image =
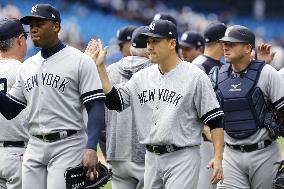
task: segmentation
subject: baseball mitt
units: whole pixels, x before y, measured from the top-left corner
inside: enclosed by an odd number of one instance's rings
[[[275,178],[273,181],[273,189],[284,189],[284,160],[280,161],[282,162],[278,162],[274,164],[279,164],[278,170]]]
[[[112,174],[110,170],[104,165],[99,162],[98,162],[97,166],[98,178],[94,180],[91,181],[90,179],[86,177],[86,172],[82,165],[79,165],[75,167],[71,167],[66,170],[64,175],[66,183],[66,189],[98,189],[107,183],[111,178]]]

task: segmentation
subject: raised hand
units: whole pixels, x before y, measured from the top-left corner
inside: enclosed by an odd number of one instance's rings
[[[268,64],[270,64],[272,60],[273,60],[276,53],[277,52],[272,52],[271,54],[271,45],[267,43],[263,43],[257,47],[257,59],[263,61],[264,61]]]

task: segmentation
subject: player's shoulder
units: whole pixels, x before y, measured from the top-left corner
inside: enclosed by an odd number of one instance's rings
[[[192,74],[195,75],[203,74],[205,72],[202,70],[196,65],[192,63],[185,61],[183,61],[179,64],[181,64],[180,67],[181,65],[181,70],[183,70],[183,71],[192,75]]]
[[[192,64],[196,65],[200,65],[204,63],[206,61],[207,61],[208,58],[207,57],[203,55],[200,55],[196,57],[192,62]]]
[[[118,70],[119,68],[119,66],[121,62],[121,60],[118,61],[113,63],[107,66],[106,70],[108,71],[106,72],[115,71],[113,70]]]
[[[276,74],[277,75],[279,74],[277,70],[272,66],[268,64],[265,64],[262,69],[261,72],[261,76],[268,76],[268,77],[272,76]]]
[[[38,52],[34,55],[26,59],[23,63],[23,65],[34,63],[38,63],[36,62],[43,60],[43,57],[41,55],[41,51]]]

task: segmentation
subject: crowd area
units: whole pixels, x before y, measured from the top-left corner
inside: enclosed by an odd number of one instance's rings
[[[70,8],[70,4],[76,3],[76,12],[77,16],[86,14],[87,11],[92,11],[92,9],[99,10],[107,14],[113,15],[117,17],[138,21],[143,25],[148,25],[157,12],[162,13],[168,13],[176,19],[180,38],[183,32],[190,30],[203,33],[206,26],[211,22],[218,20],[228,25],[239,24],[232,22],[232,18],[237,14],[236,11],[229,10],[216,13],[211,13],[205,14],[195,11],[189,6],[184,6],[178,9],[168,7],[170,6],[163,1],[157,1],[119,0],[65,0],[59,4],[62,11],[67,13]],[[63,21],[63,26],[60,35],[61,40],[79,49],[83,50],[86,45],[88,39],[85,39],[81,29],[80,22],[74,14],[73,16]],[[266,42],[272,44],[272,51],[277,52],[274,60],[271,64],[278,70],[284,65],[284,38],[281,34],[273,36],[273,38],[267,38],[266,33],[269,29],[262,26],[255,27],[256,39],[256,43],[259,44]],[[9,18],[20,18],[22,14],[20,8],[10,3],[1,5],[0,14],[0,18],[8,17]],[[252,9],[252,13],[251,17],[257,20],[265,20],[265,1],[261,0],[255,0]],[[113,38],[106,42],[112,50],[107,59],[108,64],[112,63],[116,60],[120,58],[118,45],[112,43],[113,39],[117,36],[113,36]],[[36,52],[30,40],[28,39],[29,55]]]

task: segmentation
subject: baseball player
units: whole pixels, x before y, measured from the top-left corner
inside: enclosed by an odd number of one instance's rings
[[[120,28],[117,32],[117,44],[119,45],[120,51],[123,57],[126,57],[131,56],[130,50],[131,44],[131,40],[133,32],[137,27],[138,26],[134,26],[130,25],[131,26],[127,26]],[[106,160],[106,130],[103,130],[99,141],[100,148]]]
[[[181,37],[180,49],[181,49],[182,56],[185,61],[192,62],[195,58],[204,53],[204,46],[205,44],[203,36],[197,32],[193,31],[187,31],[183,33]]]
[[[169,21],[165,20],[158,20],[152,22],[149,26],[149,30],[141,35],[141,37],[147,38],[147,50],[149,54],[149,59],[154,65],[143,69],[134,74],[129,81],[122,85],[116,85],[113,87],[109,80],[103,63],[106,53],[106,49],[102,50],[102,44],[94,40],[91,42],[87,51],[93,59],[97,59],[96,63],[98,68],[104,91],[107,97],[106,104],[109,109],[115,109],[120,111],[130,107],[133,112],[133,117],[137,127],[140,143],[146,145],[144,189],[177,188],[181,189],[196,188],[199,174],[200,160],[199,147],[201,140],[201,132],[205,123],[212,129],[212,138],[215,149],[215,155],[213,160],[210,165],[214,170],[211,180],[213,184],[223,179],[221,163],[222,159],[223,139],[222,117],[223,113],[220,108],[207,75],[195,66],[181,60],[179,58],[176,51],[177,41],[177,30],[175,25]]]
[[[39,189],[66,189],[64,174],[67,167],[75,166],[81,162],[86,168],[87,176],[91,178],[96,176],[97,155],[95,150],[101,130],[104,125],[104,96],[96,67],[90,58],[78,50],[64,44],[59,41],[58,36],[60,29],[60,14],[57,9],[48,4],[37,4],[32,7],[31,15],[23,17],[20,21],[24,24],[29,24],[31,36],[34,45],[41,49],[38,53],[25,61],[21,67],[15,83],[7,96],[0,92],[0,111],[6,118],[11,119],[27,106],[32,107],[28,119],[28,124],[31,136],[23,160],[23,168],[22,189],[28,189],[34,188]],[[84,104],[88,112],[88,140],[86,137],[86,133],[81,111]]]
[[[112,189],[143,189],[144,178],[145,152],[146,150],[144,145],[140,144],[138,140],[136,124],[133,119],[131,108],[130,108],[122,112],[107,110],[106,118],[107,138],[107,159],[111,166],[113,171],[112,184]],[[124,57],[119,61],[107,67],[107,74],[112,84],[117,84],[128,81],[134,73],[150,65],[150,61],[147,57],[146,46],[147,46],[146,41],[137,37],[141,34],[148,31],[147,26],[142,26],[133,31],[130,50],[131,56]]]
[[[0,188],[7,189],[22,189],[22,160],[25,150],[26,145],[29,137],[25,122],[27,112],[23,112],[13,119],[8,121],[0,114],[0,118]],[[24,30],[22,25],[18,19],[4,19],[0,21],[0,78],[1,92],[5,93],[10,90],[12,86],[15,82],[17,72],[26,53],[27,48],[26,43],[27,34]]]
[[[222,66],[217,77],[215,77],[217,94],[225,114],[224,124],[225,130],[225,143],[224,158],[223,162],[225,178],[223,184],[218,184],[218,189],[265,189],[272,188],[272,181],[276,174],[278,168],[273,163],[278,162],[280,158],[279,148],[276,141],[272,140],[267,129],[264,127],[264,117],[269,103],[274,108],[284,113],[284,91],[282,87],[284,83],[275,69],[264,62],[252,60],[250,55],[252,50],[255,46],[255,36],[253,32],[244,26],[234,25],[226,29],[225,35],[222,39],[225,59],[229,64]]]
[[[200,68],[205,71],[208,76],[210,70],[214,67],[220,67],[224,64],[220,60],[223,54],[222,44],[219,41],[224,35],[227,27],[223,23],[217,22],[213,22],[206,27],[204,32],[205,44],[204,54],[200,55],[191,62],[196,65]],[[211,186],[210,179],[212,171],[206,168],[208,163],[214,156],[214,151],[209,130],[209,128],[205,125],[203,132],[203,139],[200,147],[201,157],[201,164],[200,169],[199,180],[197,189],[203,189],[216,188],[216,185]],[[184,54],[184,49],[182,48],[183,55]]]
[[[131,26],[127,26],[120,28],[117,32],[117,44],[119,45],[120,51],[124,58],[131,55],[130,50],[131,43],[131,39],[133,32],[137,27],[138,26],[134,26],[130,25]]]

